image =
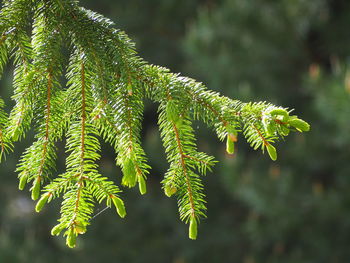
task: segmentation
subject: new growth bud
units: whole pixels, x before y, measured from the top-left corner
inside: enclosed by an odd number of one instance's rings
[[[233,154],[234,152],[234,144],[237,140],[237,132],[234,127],[230,126],[228,126],[227,129],[227,137],[226,146],[226,150],[228,154]]]
[[[56,236],[58,236],[60,233],[65,227],[65,225],[63,224],[59,224],[55,226],[54,226],[51,231],[51,235]]]
[[[38,198],[40,194],[40,177],[37,177],[35,180],[31,189],[32,193],[31,194],[32,201],[33,200],[39,199]]]
[[[290,125],[294,127],[299,131],[301,132],[305,132],[310,130],[310,125],[306,122],[300,119],[296,118],[292,118],[288,121],[289,125]]]
[[[121,218],[124,218],[126,214],[125,205],[124,207],[124,202],[119,198],[115,196],[114,197],[113,195],[112,200],[117,212]]]
[[[170,197],[177,192],[177,188],[176,187],[171,185],[167,185],[164,190],[166,196],[169,197]]]
[[[269,112],[270,115],[278,116],[277,115],[283,116],[283,119],[281,120],[286,121],[284,120],[288,119],[289,115],[287,111],[284,109],[280,108],[276,108],[270,111]]]
[[[74,230],[76,234],[84,234],[86,231],[86,225],[85,225],[82,223],[78,221],[75,223]]]
[[[123,173],[122,184],[127,186],[129,187],[133,187],[135,186],[137,182],[136,171],[133,161],[129,158],[125,160],[122,170]]]
[[[234,154],[234,142],[237,141],[236,137],[233,137],[235,139],[232,139],[232,135],[233,134],[228,134],[226,144],[226,150],[228,154]]]
[[[46,203],[47,203],[50,196],[50,193],[46,193],[42,195],[42,196],[37,203],[35,209],[36,212],[40,212]]]
[[[270,157],[273,161],[277,160],[277,154],[276,150],[274,146],[270,144],[269,143],[266,147],[269,155]]]
[[[66,243],[68,247],[73,248],[76,246],[76,235],[73,229],[74,228],[70,228],[68,231],[68,233],[66,239]]]
[[[142,195],[143,195],[147,192],[146,183],[144,178],[141,174],[139,177],[138,175],[139,181],[139,190]]]
[[[191,216],[189,228],[189,238],[193,240],[195,240],[197,237],[197,221],[195,217],[193,216]]]
[[[27,175],[23,175],[25,176],[21,176],[19,182],[19,190],[23,190],[25,187],[27,183],[28,177]]]

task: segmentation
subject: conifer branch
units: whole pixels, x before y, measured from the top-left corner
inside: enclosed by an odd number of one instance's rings
[[[187,185],[188,197],[191,209],[190,214],[191,212],[191,216],[196,216],[195,211],[195,207],[193,197],[191,184],[187,173],[187,168],[185,158],[181,144],[180,138],[179,136],[179,132],[175,124],[173,122],[173,127],[177,144],[180,157],[180,161],[184,176],[185,176],[186,184]]]
[[[46,114],[45,120],[46,118],[45,125],[45,134],[43,146],[43,151],[38,174],[38,177],[41,177],[46,157],[47,150],[47,146],[49,142],[49,128],[51,105],[51,98],[52,78],[52,74],[50,70],[49,69],[48,75],[47,94]]]
[[[189,238],[196,239],[199,219],[205,216],[205,199],[201,177],[216,164],[214,158],[197,150],[192,121],[199,120],[214,129],[220,141],[226,138],[227,153],[233,154],[239,132],[243,134],[249,144],[255,149],[267,150],[272,160],[276,160],[278,154],[272,144],[288,135],[290,131],[309,131],[310,125],[292,114],[290,110],[264,102],[246,103],[228,98],[209,90],[202,84],[161,67],[150,65],[137,55],[134,45],[125,33],[114,28],[113,22],[96,13],[78,6],[78,0],[4,0],[0,13],[0,76],[8,62],[13,58],[15,68],[13,85],[15,105],[8,115],[4,110],[4,102],[0,99],[0,157],[11,150],[14,142],[23,138],[29,129],[34,126],[36,141],[25,150],[17,167],[19,174],[19,188],[23,189],[28,182],[32,182],[32,199],[38,199],[43,185],[42,194],[35,207],[38,212],[53,199],[63,196],[61,215],[51,233],[57,235],[64,230],[68,247],[75,247],[77,235],[84,234],[92,216],[95,203],[105,202],[109,208],[113,204],[121,217],[126,216],[125,205],[118,195],[121,191],[115,183],[99,174],[96,162],[100,159],[100,137],[113,146],[117,155],[116,162],[123,170],[122,184],[132,188],[138,183],[141,194],[146,193],[146,176],[150,170],[141,142],[140,134],[144,108],[144,98],[159,104],[159,126],[164,147],[170,166],[162,181],[165,193],[168,197],[175,195],[178,200],[180,219],[189,224]],[[66,160],[66,171],[59,175],[54,175],[56,154],[55,143],[66,137],[66,150],[69,155]],[[67,83],[63,86],[60,80],[65,70]],[[61,49],[67,50],[69,62],[64,54]],[[32,28],[32,32],[28,34],[28,28]]]
[[[85,130],[86,114],[86,110],[85,91],[85,66],[83,62],[81,64],[81,100],[82,98],[81,105],[81,145],[80,164],[81,169],[80,174],[80,176],[82,176],[84,171],[83,166],[84,166],[85,144]]]

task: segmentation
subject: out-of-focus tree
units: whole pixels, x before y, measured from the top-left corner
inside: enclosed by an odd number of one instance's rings
[[[350,255],[347,251],[346,244],[349,237],[349,224],[346,219],[350,211],[348,205],[349,195],[346,190],[349,186],[349,134],[350,124],[348,120],[349,109],[349,76],[347,64],[349,52],[349,36],[340,25],[349,22],[349,4],[345,1],[235,1],[226,1],[212,9],[204,8],[199,11],[198,21],[193,25],[187,36],[185,43],[185,49],[192,58],[187,65],[187,69],[196,72],[198,77],[206,79],[209,85],[230,95],[245,98],[257,97],[265,99],[273,97],[278,102],[305,110],[313,126],[313,133],[304,138],[296,136],[294,141],[288,143],[283,158],[276,164],[269,164],[252,156],[250,151],[240,145],[239,150],[247,154],[239,154],[235,160],[227,160],[227,167],[220,168],[220,173],[227,191],[231,193],[233,198],[248,210],[240,224],[239,231],[247,244],[244,258],[249,262],[340,262],[348,259]],[[201,67],[195,67],[193,61],[200,62]]]

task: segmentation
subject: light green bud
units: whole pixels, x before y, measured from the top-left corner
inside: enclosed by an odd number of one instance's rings
[[[280,115],[286,117],[288,117],[288,113],[285,109],[277,108],[275,109],[274,109],[270,111],[269,112],[270,115]]]
[[[292,126],[296,128],[297,130],[301,132],[305,131],[305,132],[310,130],[310,125],[306,122],[300,119],[296,118],[291,118],[293,119],[290,119],[288,123]]]
[[[122,171],[123,171],[123,173],[122,184],[127,186],[129,187],[133,187],[135,186],[137,182],[136,171],[133,161],[131,159],[127,159],[124,163]]]
[[[164,190],[166,196],[169,197],[170,197],[177,192],[177,188],[171,185],[167,185]]]
[[[124,218],[126,214],[125,205],[124,207],[124,202],[119,198],[114,196],[113,198],[112,196],[112,200],[115,206],[117,212],[121,218]]]
[[[65,227],[65,225],[63,224],[58,224],[52,228],[51,233],[52,236],[58,236],[60,233]]]
[[[38,198],[40,194],[40,177],[37,177],[34,182],[31,190],[32,191],[31,196],[32,200],[34,200],[38,199]]]
[[[277,160],[277,154],[276,150],[274,146],[270,144],[269,143],[266,147],[269,155],[270,157],[273,161]]]
[[[86,231],[86,225],[84,225],[84,224],[80,222],[76,222],[74,228],[76,234],[84,234]]]
[[[195,217],[193,217],[195,216],[191,217],[190,221],[189,230],[189,237],[190,239],[195,240],[197,237],[197,221]]]
[[[73,230],[72,227],[68,232],[66,239],[66,243],[68,247],[73,248],[76,246],[76,235]]]
[[[145,180],[141,174],[139,177],[139,190],[142,195],[144,195],[147,191],[146,184]]]
[[[227,137],[226,144],[226,150],[228,154],[233,154],[234,152],[234,143],[236,140],[235,141],[233,140],[232,139],[230,135],[230,133]]]
[[[47,202],[50,196],[50,194],[48,193],[46,193],[43,195],[42,196],[37,203],[35,209],[36,212],[40,212],[44,206]]]
[[[27,175],[24,175],[20,177],[19,182],[19,190],[23,190],[25,187],[27,183],[28,177]]]

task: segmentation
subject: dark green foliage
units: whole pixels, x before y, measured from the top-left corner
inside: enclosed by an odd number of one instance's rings
[[[167,69],[148,64],[137,55],[133,44],[123,32],[113,28],[113,23],[100,15],[80,7],[77,1],[5,0],[0,15],[1,22],[0,27],[0,71],[10,56],[14,58],[14,106],[9,116],[0,110],[1,154],[12,149],[12,143],[22,139],[31,126],[35,129],[35,141],[23,154],[17,168],[20,181],[19,188],[23,189],[26,183],[31,183],[32,200],[37,200],[42,193],[35,210],[39,212],[48,201],[63,196],[60,221],[52,230],[52,234],[57,235],[65,229],[66,243],[69,247],[75,247],[77,235],[85,233],[93,214],[96,203],[104,203],[109,207],[113,204],[121,218],[126,215],[125,206],[119,195],[121,191],[116,184],[99,173],[97,163],[100,158],[101,147],[99,138],[112,145],[117,155],[116,163],[123,171],[122,185],[133,187],[138,183],[141,195],[146,193],[146,181],[150,167],[147,163],[145,153],[141,145],[140,135],[144,109],[144,99],[148,98],[159,105],[158,111],[159,115],[158,123],[166,154],[170,166],[162,182],[166,196],[176,195],[181,220],[189,224],[189,238],[196,239],[199,220],[206,216],[206,204],[202,176],[216,164],[214,158],[198,150],[193,125],[194,120],[202,121],[214,130],[221,141],[227,138],[227,151],[232,154],[239,131],[254,149],[267,150],[272,160],[276,160],[277,156],[273,143],[288,134],[290,130],[309,131],[309,125],[295,116],[290,116],[290,111],[266,102],[248,103],[230,99],[208,90],[204,85],[186,77],[170,73]],[[55,175],[56,143],[66,138],[66,171]],[[65,74],[67,82],[63,85],[59,79]]]

